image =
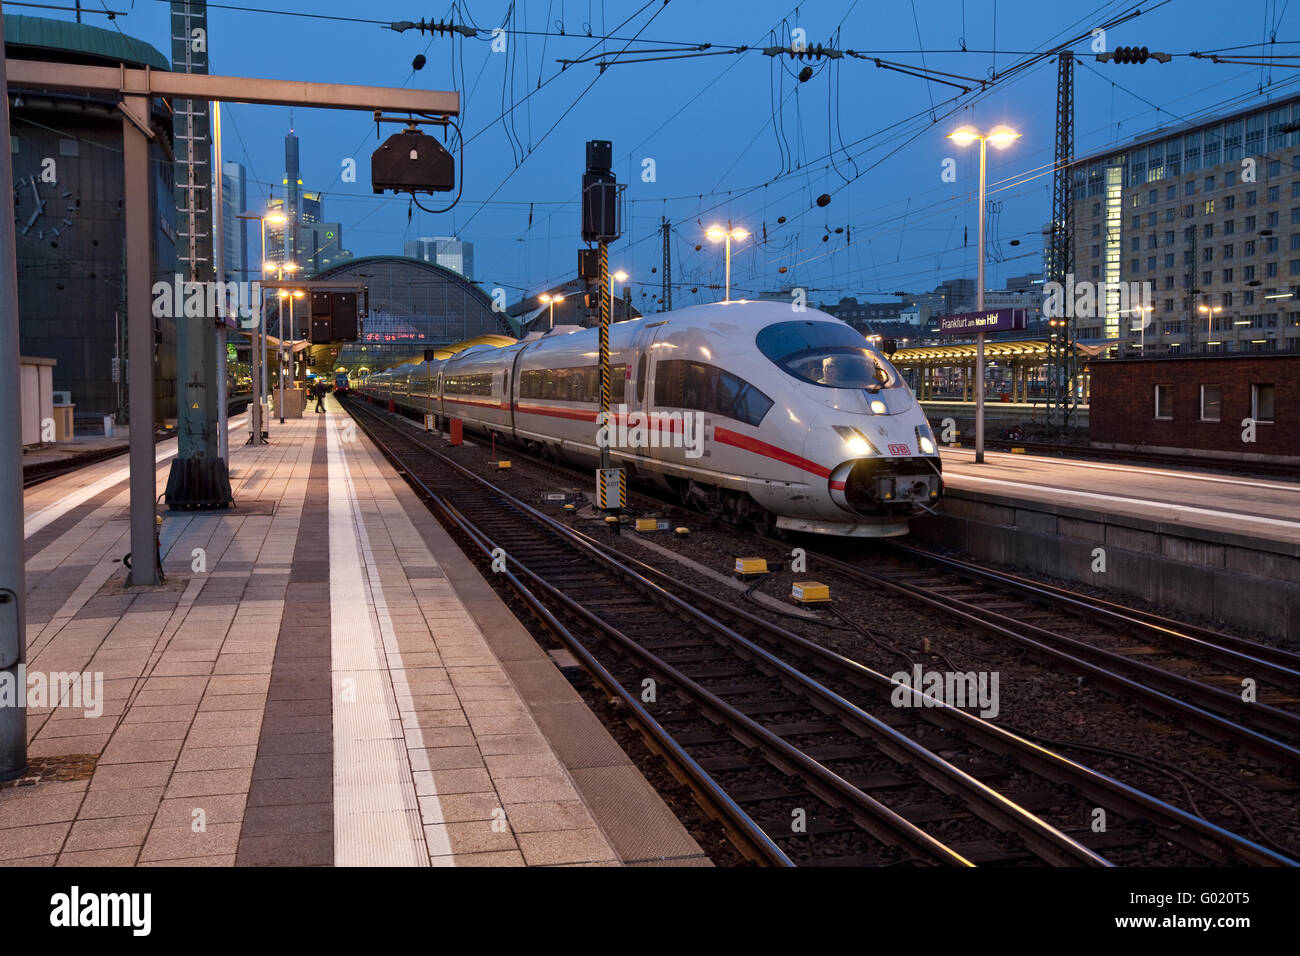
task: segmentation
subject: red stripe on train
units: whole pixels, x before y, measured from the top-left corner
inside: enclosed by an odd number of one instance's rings
[[[791,465],[819,477],[828,478],[831,474],[831,470],[776,446],[769,444],[722,427],[714,426],[714,437],[717,442],[729,445]]]

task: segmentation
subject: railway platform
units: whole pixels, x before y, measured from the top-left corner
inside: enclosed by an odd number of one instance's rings
[[[975,465],[973,449],[943,448],[945,494],[940,516],[913,521],[913,532],[923,539],[962,550],[970,557],[1007,564],[1105,588],[1277,637],[1291,637],[1300,632],[1300,482],[1100,461],[1066,460],[988,450],[984,464]]]
[[[166,583],[155,589],[124,588],[123,554],[128,546],[126,467],[122,461],[102,462],[36,486],[26,493],[27,673],[80,675],[45,706],[28,707],[30,775],[0,788],[0,865],[200,865],[615,866],[710,865],[708,858],[543,651],[394,470],[331,397],[327,413],[271,426],[271,445],[235,445],[243,421],[233,421],[231,475],[237,507],[226,512],[164,513],[161,542]],[[174,447],[160,444],[157,459],[160,490]]]

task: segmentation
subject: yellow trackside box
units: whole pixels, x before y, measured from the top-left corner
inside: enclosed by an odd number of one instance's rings
[[[827,585],[817,582],[806,581],[792,583],[791,599],[799,603],[822,603],[830,601],[829,589]]]
[[[754,557],[739,557],[735,559],[734,572],[742,575],[763,574],[768,572],[766,559]]]
[[[651,532],[659,529],[659,523],[657,519],[651,518],[637,518],[635,524],[635,530],[638,532]]]
[[[510,460],[500,460],[496,463],[498,469],[510,469],[512,465]]]
[[[1026,448],[1022,447],[1013,447],[1010,449],[1011,453],[1020,454],[1026,454]]]

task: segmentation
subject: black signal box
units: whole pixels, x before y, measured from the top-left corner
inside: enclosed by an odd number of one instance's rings
[[[356,341],[359,334],[357,296],[356,292],[329,292],[317,291],[312,293],[310,340],[314,344],[327,344]]]
[[[595,249],[579,249],[579,277],[584,280],[595,281],[599,279],[599,251]]]
[[[595,140],[586,142],[586,172],[610,172],[612,167],[612,141]]]
[[[455,162],[450,153],[434,138],[417,130],[408,129],[392,135],[372,155],[372,188],[374,193],[382,193],[388,190],[396,192],[446,192],[455,189]]]

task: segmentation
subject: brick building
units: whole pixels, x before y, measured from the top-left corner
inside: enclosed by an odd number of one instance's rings
[[[1206,457],[1244,458],[1279,457],[1300,459],[1300,355],[1248,353],[1242,354],[1202,354],[1181,357],[1092,361],[1089,367],[1092,385],[1090,436],[1095,447],[1205,453]],[[1254,420],[1254,443],[1243,440],[1249,424],[1246,419]]]

